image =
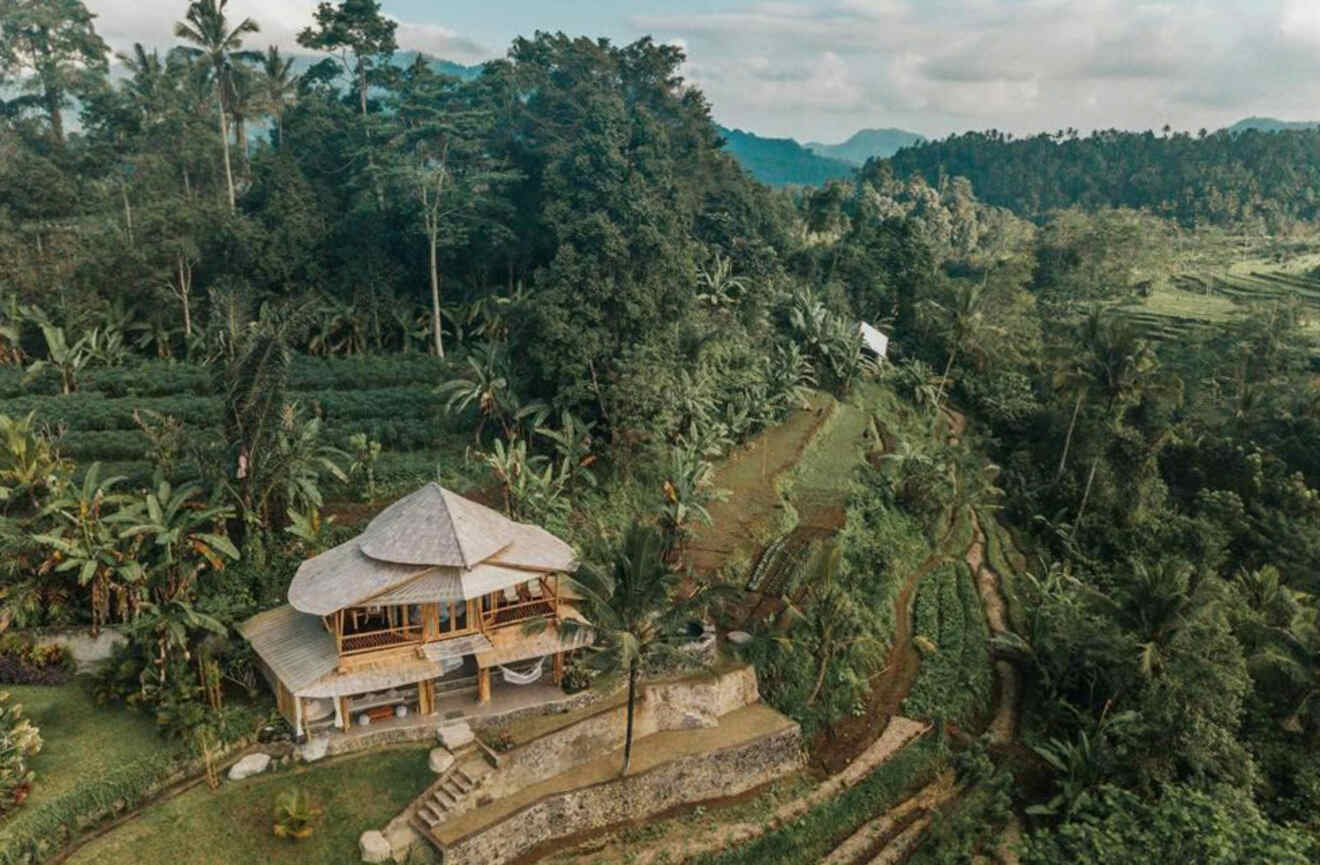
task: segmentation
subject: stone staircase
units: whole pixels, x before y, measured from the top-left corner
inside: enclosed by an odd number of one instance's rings
[[[450,769],[420,796],[412,820],[414,827],[427,834],[452,818],[474,807],[477,791],[493,770],[482,753],[476,747],[466,750]]]

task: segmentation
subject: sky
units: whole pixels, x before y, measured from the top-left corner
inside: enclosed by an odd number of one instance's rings
[[[627,42],[648,35],[686,50],[685,78],[706,93],[719,123],[765,135],[831,143],[867,127],[900,127],[934,137],[971,129],[998,129],[1020,134],[1069,128],[1215,129],[1253,114],[1300,120],[1320,120],[1320,0],[821,0],[817,2],[766,2],[762,0],[490,0],[450,4],[430,0],[383,0],[383,11],[399,21],[399,45],[467,64],[502,56],[513,37],[551,29]],[[100,32],[116,51],[134,43],[170,46],[172,22],[181,17],[186,0],[86,0]],[[263,28],[250,44],[293,46],[295,33],[309,22],[316,3],[305,0],[229,0],[228,15],[253,17]]]

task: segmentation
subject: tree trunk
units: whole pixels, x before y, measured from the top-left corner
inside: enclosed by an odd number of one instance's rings
[[[434,346],[436,354],[442,360],[445,356],[442,333],[441,302],[438,276],[437,257],[437,242],[436,231],[433,227],[428,233],[429,249],[429,266],[434,336]]]
[[[361,114],[365,117],[367,114],[367,95],[368,87],[365,63],[359,58],[358,65],[359,90]]]
[[[192,330],[191,326],[190,303],[191,277],[191,266],[186,266],[182,255],[178,255],[176,259],[178,264],[179,294],[181,302],[186,340],[191,337]]]
[[[941,406],[944,396],[944,385],[950,373],[957,354],[956,346],[950,353],[943,373],[938,386],[935,399],[933,427],[937,427]]]
[[[227,184],[228,198],[231,212],[236,209],[236,198],[230,158],[227,121],[226,114],[220,92],[220,88],[217,88],[217,96],[220,136],[222,144],[224,166]]]
[[[632,661],[629,670],[627,707],[624,757],[621,776],[627,775],[630,767],[633,741],[636,687],[639,673],[636,661]]]
[[[812,691],[805,704],[808,708],[813,705],[822,690],[829,664],[831,651],[827,642],[822,655],[822,659],[819,668],[817,677]]]
[[[57,149],[62,150],[65,143],[65,136],[62,118],[61,99],[62,94],[58,89],[47,86],[45,93],[45,100],[51,126],[52,136]]]
[[[1093,461],[1088,477],[1077,515],[1070,534],[1070,538],[1074,538],[1081,520],[1083,516],[1092,487],[1093,480],[1098,466],[1099,458],[1098,455]]]
[[[1066,462],[1074,432],[1077,419],[1083,402],[1085,391],[1079,389],[1073,413],[1071,417],[1067,432],[1063,449],[1058,467],[1056,471],[1056,481],[1061,477],[1065,469]]]
[[[133,223],[131,205],[128,196],[126,184],[121,184],[121,194],[124,207],[126,223],[126,229],[130,246],[134,245],[133,228]]]

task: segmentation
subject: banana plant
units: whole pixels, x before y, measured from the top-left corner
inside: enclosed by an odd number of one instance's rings
[[[22,418],[13,418],[0,414],[0,506],[26,494],[34,510],[40,508],[40,495],[49,493],[63,484],[68,472],[68,464],[59,455],[52,441],[37,428],[34,411]]]
[[[43,321],[40,326],[47,345],[47,358],[34,361],[28,368],[24,381],[29,381],[47,368],[55,368],[60,372],[63,394],[67,395],[77,390],[79,374],[91,358],[87,335],[72,343],[69,342],[63,328]]]
[[[76,572],[78,586],[90,587],[93,628],[109,620],[111,592],[119,593],[122,601],[134,593],[125,590],[142,582],[142,567],[130,555],[126,539],[116,531],[110,509],[121,505],[127,498],[113,489],[125,479],[119,476],[102,478],[100,463],[92,463],[80,486],[67,488],[43,509],[42,515],[55,518],[56,527],[52,532],[33,534],[32,539],[48,551],[47,557],[38,568],[39,574]],[[130,599],[120,607],[133,606]]]
[[[141,538],[135,550],[153,596],[160,604],[190,598],[196,577],[208,568],[222,570],[226,559],[237,560],[240,554],[228,537],[214,530],[235,513],[232,507],[209,507],[197,501],[202,488],[194,482],[175,487],[163,479],[157,486],[113,515],[109,521],[124,526],[119,536],[126,539]]]

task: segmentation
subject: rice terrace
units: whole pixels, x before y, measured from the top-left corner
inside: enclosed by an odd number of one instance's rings
[[[980,3],[500,2],[469,6],[366,0],[260,4],[247,0],[0,0],[0,865],[423,865],[1306,865],[1320,861],[1320,129],[1319,21],[1308,4]]]

